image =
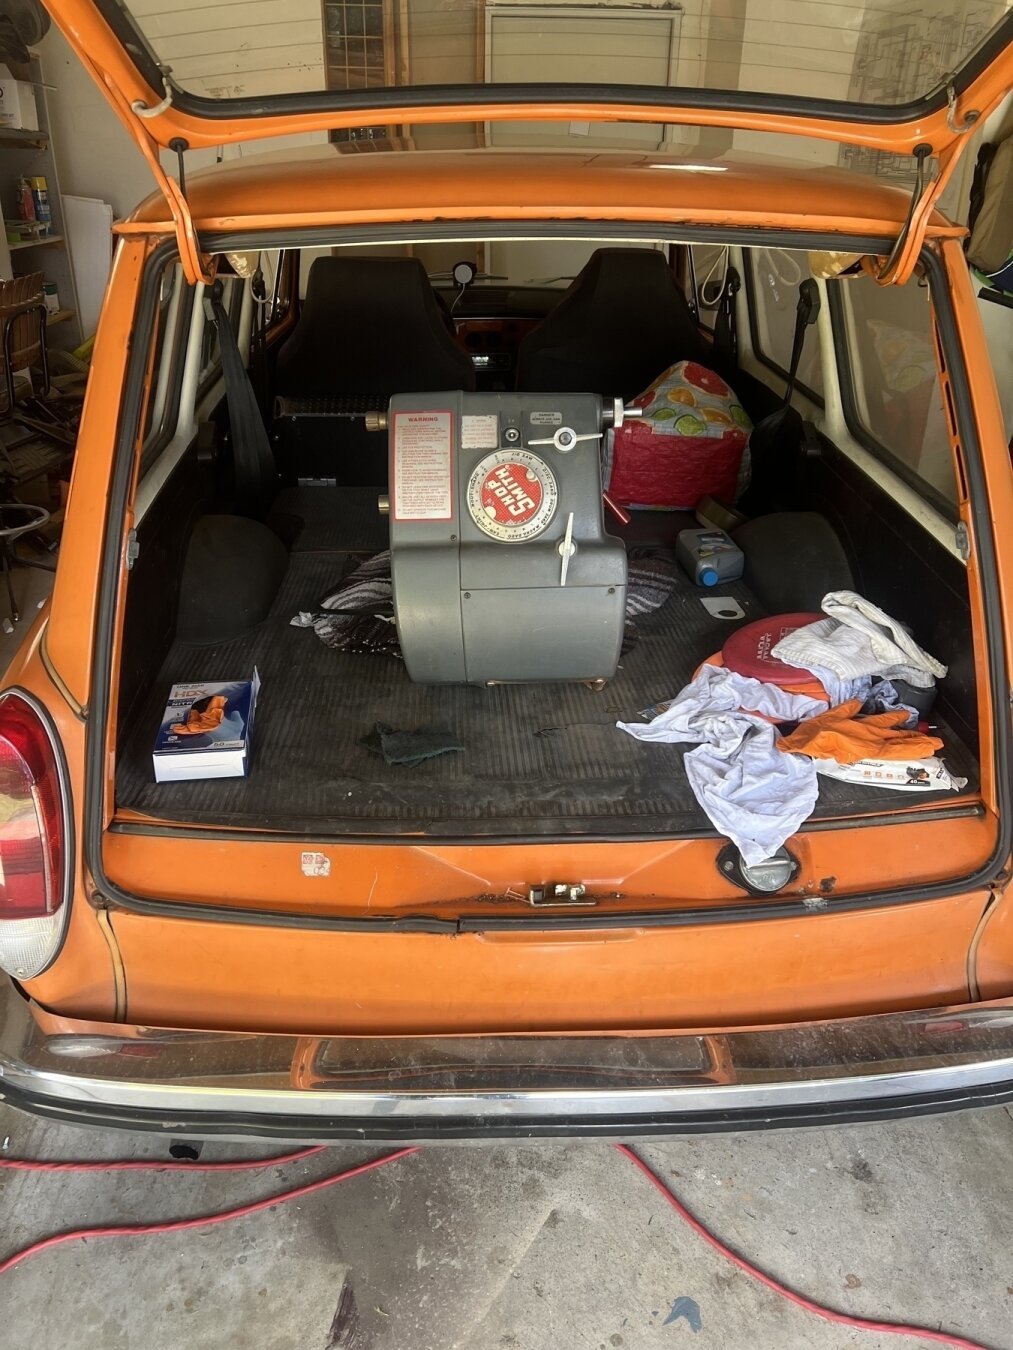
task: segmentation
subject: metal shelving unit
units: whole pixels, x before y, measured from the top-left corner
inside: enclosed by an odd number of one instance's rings
[[[48,281],[56,282],[61,307],[59,313],[48,316],[46,329],[55,329],[50,338],[50,346],[71,349],[80,345],[82,337],[78,315],[79,307],[70,256],[64,231],[64,218],[59,179],[49,128],[46,87],[40,58],[33,56],[27,73],[34,87],[40,129],[36,130],[0,128],[0,204],[4,218],[9,222],[15,218],[16,187],[19,177],[43,175],[46,179],[52,220],[49,235],[13,243],[0,239],[0,268],[4,275],[18,276],[41,270]]]

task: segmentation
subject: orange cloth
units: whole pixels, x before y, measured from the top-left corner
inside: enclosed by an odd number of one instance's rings
[[[930,757],[943,747],[943,742],[937,737],[902,728],[910,714],[901,709],[860,718],[856,716],[862,705],[862,700],[853,699],[801,723],[794,732],[778,741],[779,749],[845,765],[867,759],[914,760]]]
[[[190,707],[185,723],[172,725],[170,731],[180,735],[195,735],[204,734],[217,729],[223,720],[227,699],[222,696],[215,696],[210,699],[208,706],[202,712]]]

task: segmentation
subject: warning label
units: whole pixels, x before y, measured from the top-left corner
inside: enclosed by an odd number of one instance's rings
[[[489,415],[463,415],[461,422],[461,448],[468,450],[480,450],[497,449],[499,442],[499,420],[496,414]]]
[[[398,521],[439,521],[453,519],[452,474],[452,448],[453,414],[449,411],[396,412],[393,432],[394,448],[393,515]]]

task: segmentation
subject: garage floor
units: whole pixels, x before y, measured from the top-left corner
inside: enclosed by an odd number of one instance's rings
[[[46,1252],[0,1278],[0,1344],[43,1350],[496,1350],[652,1350],[680,1346],[783,1350],[930,1344],[828,1325],[754,1284],[700,1241],[623,1157],[604,1144],[436,1147],[300,1201],[216,1227],[187,1233],[78,1242]],[[1007,1350],[1013,1345],[1013,1118],[1003,1109],[883,1125],[691,1139],[645,1145],[641,1151],[704,1220],[726,1240],[802,1291],[854,1314],[941,1327]],[[342,1147],[286,1168],[243,1175],[0,1173],[0,1247],[4,1256],[31,1240],[72,1226],[155,1222],[245,1203],[378,1155],[382,1149]],[[164,1138],[96,1133],[37,1121],[0,1108],[0,1156],[55,1159],[168,1158]],[[261,1156],[278,1151],[210,1143],[200,1160]]]

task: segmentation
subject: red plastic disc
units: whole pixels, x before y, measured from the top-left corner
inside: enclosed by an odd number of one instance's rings
[[[814,676],[808,670],[788,665],[769,655],[773,647],[791,632],[826,618],[824,613],[795,613],[760,619],[738,630],[727,640],[722,649],[723,662],[726,667],[741,675],[788,688],[796,688],[814,683]]]

